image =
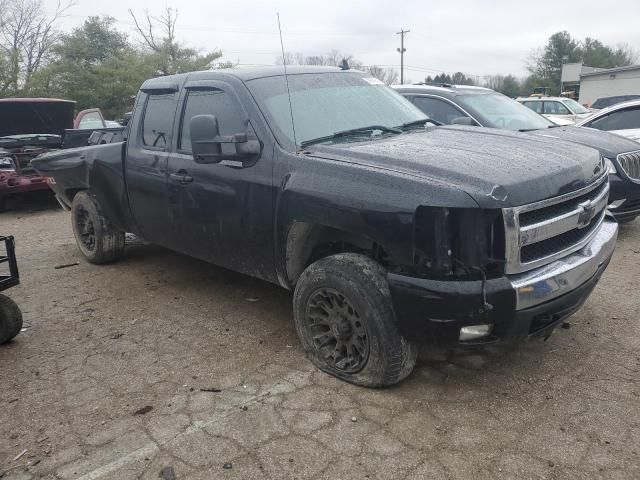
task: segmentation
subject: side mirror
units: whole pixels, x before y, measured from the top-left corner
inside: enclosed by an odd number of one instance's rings
[[[229,136],[220,136],[218,121],[214,115],[195,115],[190,122],[190,131],[191,143],[194,160],[198,163],[218,163],[224,160],[241,160],[248,157],[254,157],[260,154],[261,148],[259,141],[256,139],[248,139],[247,133],[239,133]],[[235,144],[235,152],[231,153],[222,153],[222,144]]]
[[[196,115],[190,121],[190,135],[192,151],[195,161],[199,163],[218,163],[223,159],[218,156],[221,154],[221,144],[215,140],[219,138],[219,128],[217,118],[212,115]]]
[[[451,123],[453,125],[477,126],[476,122],[472,119],[472,118],[464,116],[466,117],[458,117],[453,119]]]

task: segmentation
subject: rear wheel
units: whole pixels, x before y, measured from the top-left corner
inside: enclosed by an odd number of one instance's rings
[[[111,262],[123,256],[125,243],[125,233],[117,230],[104,215],[94,197],[89,192],[79,192],[74,198],[71,211],[73,230],[79,250],[90,263],[101,264]]]
[[[397,383],[409,375],[415,366],[418,349],[398,331],[384,269],[376,262],[362,255],[346,253],[324,258],[313,264],[304,271],[297,283],[294,296],[294,320],[297,332],[304,348],[311,361],[320,369],[350,383],[372,387],[388,386]]]
[[[22,314],[17,304],[10,298],[0,293],[0,344],[3,344],[11,340],[20,333],[23,323]]]

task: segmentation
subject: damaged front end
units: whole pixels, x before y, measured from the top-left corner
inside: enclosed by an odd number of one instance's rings
[[[491,209],[468,209],[433,207],[418,207],[415,217],[414,265],[411,271],[393,272],[387,274],[395,311],[401,328],[407,336],[416,340],[446,347],[471,346],[522,340],[534,336],[548,336],[559,323],[577,311],[592,291],[611,258],[617,236],[617,224],[606,214],[607,178],[603,175],[587,187],[565,195],[515,208]]]
[[[389,282],[397,317],[406,335],[422,342],[427,341],[448,345],[460,342],[462,327],[484,325],[479,330],[485,339],[491,338],[495,317],[513,312],[515,305],[515,297],[504,275],[505,255],[505,240],[502,210],[436,207],[420,207],[416,210],[414,240],[414,265],[411,273],[389,273]]]
[[[47,180],[36,172],[31,163],[32,160],[42,154],[52,150],[50,146],[32,145],[16,145],[14,146],[4,146],[0,147],[0,196],[4,197],[15,194],[48,189]]]
[[[39,98],[0,98],[0,208],[6,197],[16,194],[48,189],[46,179],[35,172],[31,162],[36,157],[51,150],[60,149],[65,129],[72,128],[75,102],[57,99]]]

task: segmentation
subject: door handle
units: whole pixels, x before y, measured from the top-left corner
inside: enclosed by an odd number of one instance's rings
[[[179,183],[184,184],[192,182],[194,180],[192,176],[186,175],[186,171],[185,173],[180,172],[178,173],[172,173],[168,176],[173,180]]]

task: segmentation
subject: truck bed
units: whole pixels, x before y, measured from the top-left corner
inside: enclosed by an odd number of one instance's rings
[[[70,209],[75,193],[81,190],[90,190],[96,197],[108,217],[120,228],[127,231],[130,224],[130,218],[124,173],[124,154],[126,146],[126,141],[77,148],[65,149],[45,154],[33,160],[33,166],[42,175],[50,178],[50,185],[62,205]]]

